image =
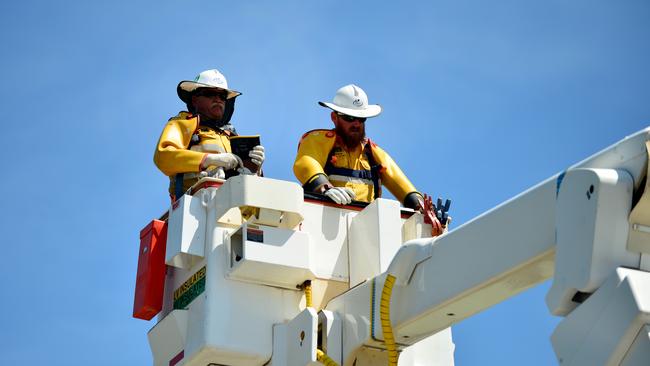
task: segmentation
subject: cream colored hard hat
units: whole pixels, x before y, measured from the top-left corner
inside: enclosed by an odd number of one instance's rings
[[[352,116],[362,118],[367,118],[374,117],[380,114],[382,110],[381,106],[377,105],[369,105],[367,95],[360,87],[353,84],[349,84],[337,90],[337,91],[332,103],[318,101],[320,105],[341,113]]]
[[[193,81],[181,81],[177,87],[177,93],[180,99],[186,103],[190,104],[192,92],[199,88],[215,88],[227,91],[227,99],[233,98],[242,94],[237,91],[229,89],[225,76],[216,69],[212,69],[204,71],[197,75]]]

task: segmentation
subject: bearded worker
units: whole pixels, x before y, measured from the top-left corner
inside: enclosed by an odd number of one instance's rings
[[[209,175],[221,178],[241,172],[250,173],[248,170],[244,170],[241,158],[231,152],[230,138],[238,134],[230,121],[234,110],[235,98],[242,93],[229,89],[225,76],[215,69],[202,71],[194,80],[181,81],[177,87],[177,94],[187,107],[187,111],[182,111],[177,115],[169,119],[160,137],[154,156],[154,162],[161,171],[170,178],[169,191],[172,201],[179,198],[202,177]],[[261,166],[265,158],[263,146],[257,145],[249,153],[252,163],[257,166],[255,174],[261,174]]]
[[[351,84],[338,89],[332,103],[318,102],[321,106],[331,109],[330,116],[335,128],[331,130],[313,130],[304,134],[300,142],[293,168],[294,173],[306,192],[322,193],[338,204],[348,204],[355,200],[368,203],[381,196],[383,185],[406,207],[422,212],[424,208],[424,199],[390,156],[365,135],[365,123],[367,119],[378,116],[381,112],[380,105],[369,105],[366,93],[358,86]],[[434,232],[442,233],[442,227],[439,221],[434,219]]]

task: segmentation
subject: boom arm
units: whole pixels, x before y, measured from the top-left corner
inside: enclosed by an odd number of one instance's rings
[[[397,253],[386,272],[330,302],[327,309],[343,314],[343,354],[350,356],[362,346],[382,347],[383,336],[379,321],[379,307],[378,300],[387,275],[396,276],[396,282],[393,289],[390,315],[397,344],[409,345],[550,278],[554,275],[556,248],[556,228],[558,216],[566,214],[557,212],[558,196],[567,172],[589,169],[606,169],[621,177],[627,176],[635,188],[639,188],[644,177],[647,164],[646,141],[650,139],[650,129],[645,129],[571,167],[565,172],[552,177],[441,237],[407,243]],[[371,306],[354,315],[349,312],[352,303],[364,302],[366,295]],[[369,319],[370,325],[366,330],[357,325],[364,319]],[[345,331],[353,322],[357,324],[354,331]],[[625,242],[614,244],[625,249]],[[629,205],[628,210],[621,219],[627,221]],[[635,252],[637,265],[641,255]],[[615,268],[626,263],[613,263]],[[596,216],[603,213],[594,211]],[[632,196],[629,191],[630,205]]]

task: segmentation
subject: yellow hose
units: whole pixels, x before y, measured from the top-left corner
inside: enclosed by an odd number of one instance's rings
[[[395,281],[395,276],[389,274],[386,278],[380,301],[380,316],[384,340],[388,354],[388,366],[397,366],[399,355],[398,353],[390,319],[390,303],[392,291]]]
[[[317,361],[318,361],[327,366],[339,366],[337,363],[328,356],[322,351],[322,350],[318,349],[316,350],[317,356]]]
[[[306,301],[306,307],[313,307],[312,298],[312,290],[311,281],[307,279],[303,285]]]
[[[311,281],[307,280],[300,286],[304,289],[305,295],[306,307],[310,308],[313,307],[312,298],[312,290]],[[321,350],[317,349],[316,351],[317,355],[317,361],[318,361],[327,366],[340,366],[328,356]]]

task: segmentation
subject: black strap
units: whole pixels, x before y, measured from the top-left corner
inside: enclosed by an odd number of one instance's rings
[[[333,156],[334,148],[329,153],[324,170],[327,175],[338,175],[355,178],[371,180],[373,183],[374,190],[373,199],[380,198],[382,193],[381,188],[380,175],[381,165],[377,164],[371,151],[370,142],[365,145],[363,152],[367,156],[371,169],[369,170],[358,170],[339,167],[335,167],[331,161]]]
[[[372,153],[371,147],[371,143],[368,141],[364,147],[364,151],[366,154],[370,164],[371,168],[371,174],[374,187],[374,198],[372,199],[380,198],[382,194],[381,184],[380,179],[380,173],[382,166],[377,163]]]
[[[175,196],[174,199],[177,200],[181,198],[185,192],[183,190],[184,173],[177,173],[175,176],[175,181],[174,192]]]
[[[174,177],[174,195],[175,195],[174,199],[177,200],[181,198],[185,192],[183,191],[184,185],[184,173],[177,173]],[[190,150],[192,146],[196,145],[200,142],[200,138],[198,134],[198,126],[196,130],[192,135],[189,143],[186,149]]]
[[[324,185],[330,183],[326,175],[319,172],[316,176],[311,178],[311,181],[310,181],[302,186],[305,192],[315,192]]]
[[[335,167],[329,163],[329,166],[326,166],[325,171],[327,175],[340,175],[348,177],[365,179],[368,180],[372,180],[372,174],[371,170],[357,170],[346,168],[339,167]]]

